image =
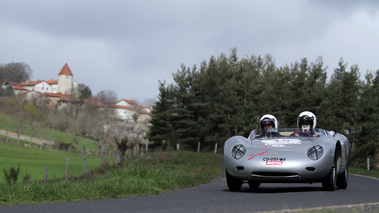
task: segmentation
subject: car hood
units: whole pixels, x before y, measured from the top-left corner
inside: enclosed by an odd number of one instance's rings
[[[257,149],[262,148],[260,149],[265,149],[286,150],[303,149],[304,147],[308,147],[315,143],[316,139],[308,138],[269,138],[267,139],[256,139],[251,141],[253,148]]]

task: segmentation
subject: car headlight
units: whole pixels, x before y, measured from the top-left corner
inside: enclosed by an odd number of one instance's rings
[[[314,146],[308,150],[308,154],[307,152],[309,158],[313,160],[317,160],[320,159],[323,154],[323,147],[319,145],[316,145]]]
[[[245,155],[246,151],[246,147],[244,145],[240,144],[236,145],[235,145],[232,150],[232,154],[233,158],[238,159],[242,158]]]

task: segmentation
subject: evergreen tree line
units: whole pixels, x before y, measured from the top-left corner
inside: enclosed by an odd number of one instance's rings
[[[152,114],[150,131],[147,137],[156,145],[172,149],[177,143],[188,149],[196,149],[198,142],[202,143],[202,148],[212,150],[217,142],[220,148],[228,138],[235,135],[248,136],[251,130],[258,128],[258,122],[261,116],[268,113],[274,115],[278,120],[280,128],[295,128],[298,115],[305,110],[312,111],[317,117],[317,127],[345,134],[351,143],[350,155],[352,159],[350,163],[357,166],[364,165],[367,157],[375,158],[379,142],[376,138],[379,134],[379,119],[378,115],[379,107],[379,70],[375,72],[368,71],[363,82],[360,78],[360,74],[358,65],[349,66],[341,57],[329,81],[327,81],[327,69],[324,65],[322,57],[318,57],[314,62],[310,62],[305,58],[285,66],[277,67],[272,56],[268,54],[263,57],[252,55],[238,59],[236,49],[232,49],[229,56],[222,54],[216,58],[212,56],[208,62],[203,61],[200,66],[187,67],[184,65],[173,75],[174,83],[160,82],[158,100]]]

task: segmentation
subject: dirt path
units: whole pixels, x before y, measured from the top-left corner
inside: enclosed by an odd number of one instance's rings
[[[20,140],[22,140],[38,144],[43,145],[54,145],[54,142],[52,141],[48,141],[43,139],[37,138],[32,137],[24,135],[21,135],[20,138]],[[17,139],[17,135],[16,133],[4,130],[0,130],[0,135],[7,136],[11,138],[13,138]]]

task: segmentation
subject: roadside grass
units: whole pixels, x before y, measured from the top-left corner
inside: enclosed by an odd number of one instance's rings
[[[378,213],[379,211],[379,204],[377,203],[366,203],[368,204],[349,205],[341,206],[323,207],[304,209],[295,209],[287,210],[275,211],[275,213],[299,213],[297,212],[306,213],[364,213],[369,212]]]
[[[116,198],[130,196],[137,196],[155,194],[159,194],[167,191],[184,188],[206,183],[218,176],[222,171],[222,166],[220,162],[221,154],[207,153],[201,153],[185,151],[172,151],[166,152],[154,153],[139,159],[128,160],[116,165],[111,165],[94,170],[85,177],[80,177],[73,180],[52,181],[47,183],[37,182],[10,184],[0,183],[0,205],[9,205],[39,203],[62,202]]]
[[[0,143],[0,183],[5,183],[5,179],[3,170],[8,170],[12,167],[16,168],[20,167],[19,181],[28,174],[30,177],[30,181],[45,180],[45,166],[48,166],[48,180],[51,180],[65,177],[66,169],[66,158],[69,157],[69,177],[74,176],[78,176],[83,174],[83,158],[82,154],[78,154],[50,149],[49,150],[30,147],[24,147],[22,142],[21,145],[8,144]],[[87,172],[88,172],[99,167],[101,161],[100,157],[90,155],[86,155],[87,167]]]
[[[362,168],[353,167],[349,167],[349,173],[362,175],[369,176],[377,178],[379,178],[379,170],[369,170]]]

